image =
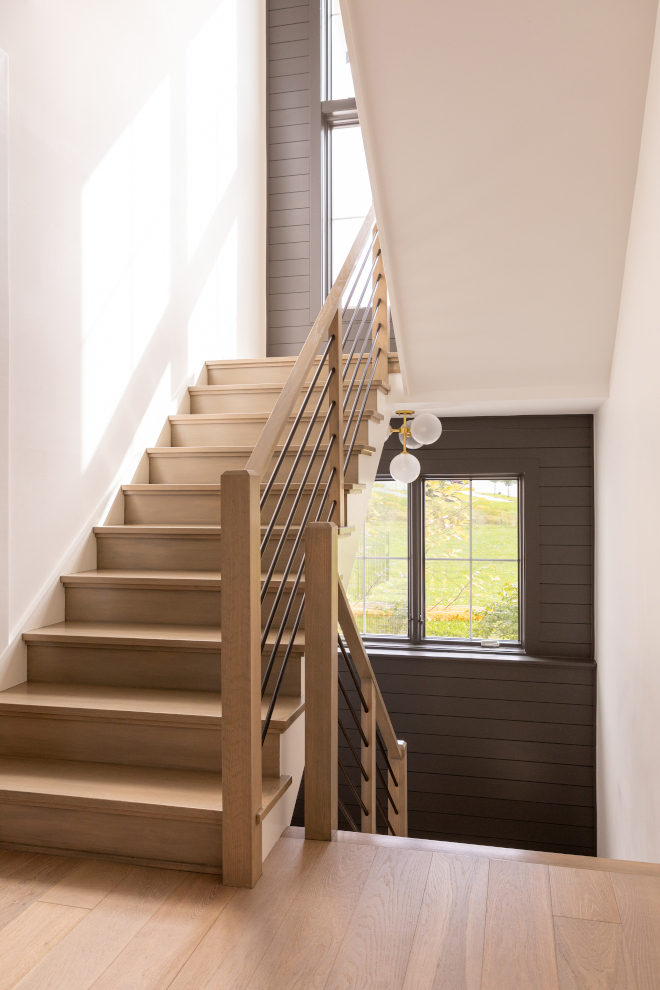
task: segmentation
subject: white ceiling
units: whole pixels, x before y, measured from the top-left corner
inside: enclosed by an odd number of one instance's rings
[[[341,0],[385,261],[403,376],[403,391],[421,406],[463,412],[582,411],[595,408],[607,395],[658,0]]]

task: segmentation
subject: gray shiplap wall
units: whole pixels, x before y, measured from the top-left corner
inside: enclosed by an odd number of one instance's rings
[[[320,208],[320,100],[319,85],[310,86],[310,79],[320,79],[319,65],[320,7],[318,0],[302,3],[298,0],[268,0],[268,190],[269,202],[268,225],[268,309],[267,352],[269,356],[297,355],[321,306]]]
[[[320,93],[321,65],[321,0],[268,0],[268,156],[267,351],[268,356],[298,355],[322,306],[322,200],[321,183],[323,144]],[[390,322],[390,351],[397,351],[393,328]],[[350,312],[343,323],[346,328]]]

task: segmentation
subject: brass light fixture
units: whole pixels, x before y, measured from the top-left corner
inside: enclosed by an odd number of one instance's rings
[[[408,425],[407,416],[415,416],[414,410],[405,410],[396,410],[396,416],[403,416],[403,425],[398,428],[390,427],[390,433],[398,433],[403,446],[403,452],[392,459],[390,466],[390,472],[393,478],[403,484],[409,484],[418,477],[421,469],[420,463],[416,457],[408,452],[408,446],[414,449],[434,442],[441,436],[442,426],[438,418],[431,413],[423,412],[413,420],[412,426]]]

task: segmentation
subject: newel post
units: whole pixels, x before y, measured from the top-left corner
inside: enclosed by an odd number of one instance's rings
[[[252,888],[262,874],[262,826],[256,822],[262,796],[261,701],[260,683],[261,677],[260,536],[260,477],[254,471],[226,471],[221,478],[221,613],[222,765],[223,806],[222,819],[222,858],[223,884]]]
[[[307,839],[330,840],[337,827],[338,721],[338,617],[337,526],[333,523],[313,523],[306,526],[305,539],[305,835]]]

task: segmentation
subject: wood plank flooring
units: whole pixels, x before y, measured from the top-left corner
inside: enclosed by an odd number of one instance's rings
[[[660,990],[660,868],[654,865],[342,833],[331,843],[305,841],[298,829],[288,829],[266,860],[262,879],[252,891],[224,887],[218,876],[0,850],[0,990],[299,990]]]

